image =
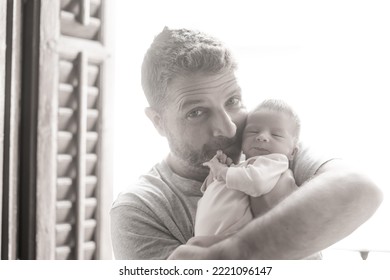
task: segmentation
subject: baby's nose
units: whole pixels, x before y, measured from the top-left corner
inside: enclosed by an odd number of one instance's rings
[[[257,141],[266,142],[270,141],[269,140],[267,136],[263,133],[259,133],[257,137],[256,138]]]

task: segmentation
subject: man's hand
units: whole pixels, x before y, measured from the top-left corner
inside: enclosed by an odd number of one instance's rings
[[[258,197],[250,197],[251,203],[251,208],[253,213],[255,217],[261,216],[267,212],[283,200],[292,193],[298,189],[294,179],[292,171],[289,169],[283,173],[274,188],[268,193],[262,196]]]
[[[186,260],[193,259],[197,260],[206,259],[218,259],[218,257],[213,255],[212,251],[207,248],[197,246],[187,245],[180,245],[168,258],[168,260]]]
[[[171,260],[176,259],[180,260],[191,259],[215,259],[213,260],[222,259],[239,259],[239,257],[245,249],[238,241],[238,239],[232,235],[225,235],[203,236],[194,237],[189,240],[186,244],[180,246],[167,258]],[[226,250],[224,249],[229,248]]]
[[[197,236],[192,238],[184,245],[179,246],[169,257],[168,259],[215,259],[218,257],[215,255],[213,255],[213,252],[207,248],[217,243],[226,238],[226,236],[220,235],[214,235],[212,236]]]
[[[197,236],[190,238],[186,244],[186,245],[190,245],[202,247],[208,247],[213,245],[227,238],[228,236],[229,235],[225,235],[221,234],[222,235],[199,236]]]

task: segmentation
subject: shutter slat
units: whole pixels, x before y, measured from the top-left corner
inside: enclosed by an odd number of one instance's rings
[[[73,231],[73,227],[71,224],[65,223],[67,224],[57,224],[56,227],[56,246],[58,247],[67,245],[73,247],[74,245]]]
[[[73,158],[71,155],[67,154],[60,154],[58,155],[57,156],[57,176],[62,177],[67,177],[74,178],[75,174],[75,169],[73,165],[72,166]]]
[[[99,111],[95,109],[88,109],[87,118],[88,118],[87,125],[87,130],[90,131],[96,131],[97,127],[98,118],[99,116]]]
[[[98,34],[100,30],[101,23],[100,19],[93,17],[89,17],[89,25],[82,25],[77,19],[75,14],[65,11],[61,11],[61,33],[68,36],[72,36],[82,38],[94,40],[98,40]]]
[[[94,240],[94,235],[96,228],[97,223],[95,219],[90,219],[85,221],[85,242],[92,241]]]
[[[88,86],[96,86],[98,81],[99,75],[99,66],[97,65],[88,65]]]
[[[61,83],[59,86],[59,106],[62,107],[66,107],[75,110],[77,107],[77,101],[75,97],[74,91],[74,87],[73,86],[69,84]],[[96,108],[97,99],[98,99],[99,90],[97,87],[93,86],[89,86],[88,89],[88,108],[92,108],[90,109]]]
[[[74,138],[72,133],[67,131],[59,131],[57,135],[57,150],[59,154],[69,154],[73,156],[76,154],[76,151],[74,143]]]
[[[77,79],[76,74],[74,70],[74,66],[72,61],[62,60],[60,60],[59,63],[60,72],[59,79],[59,83],[62,84],[68,84],[72,86],[76,86],[77,84]]]
[[[89,241],[84,244],[85,252],[84,250],[85,258],[85,259],[89,260],[93,259],[96,251],[96,243],[93,241]]]
[[[74,227],[72,224],[66,223],[62,223],[64,224],[57,224],[56,227],[56,246],[60,247],[63,246],[74,247],[75,243],[74,232]],[[94,235],[94,231],[95,233],[97,223],[95,219],[90,219],[85,221],[85,232],[84,234],[85,238],[84,242],[93,241]]]
[[[97,104],[97,101],[99,93],[99,89],[97,87],[93,86],[89,86],[88,89],[88,108],[96,108]]]
[[[96,176],[86,176],[86,198],[96,196],[95,191],[97,187],[97,181],[98,181]]]
[[[58,130],[61,131],[67,131],[73,133],[77,132],[77,126],[76,119],[74,114],[74,110],[70,108],[66,108],[62,107],[58,109]]]
[[[73,61],[77,59],[78,53],[82,50],[88,51],[90,63],[97,65],[101,65],[108,56],[107,52],[103,45],[98,41],[93,41],[81,38],[72,37],[64,35],[60,37],[59,42],[58,50],[60,55],[63,60],[68,61]]]
[[[56,206],[56,222],[57,224],[66,223],[74,223],[75,219],[75,213],[72,201],[69,201],[65,200],[63,201],[57,201]]]
[[[74,191],[73,182],[72,178],[66,177],[61,177],[57,178],[57,194],[56,199],[59,200],[69,200],[74,201],[75,199]]]
[[[89,131],[87,134],[87,153],[89,154],[96,153],[96,149],[98,140],[98,133],[94,131]]]
[[[60,60],[60,84],[64,84],[64,90],[69,92],[70,88],[68,87],[70,86],[74,87],[78,85],[77,69],[75,67],[75,63],[71,61],[65,60]],[[86,80],[88,83],[87,85],[95,88],[99,77],[99,66],[94,64],[91,65],[87,65],[87,72],[88,76]]]
[[[69,246],[61,246],[56,248],[55,257],[58,260],[67,260],[74,259],[73,251],[71,247]]]
[[[91,175],[95,174],[95,172],[97,161],[98,159],[96,154],[87,154],[86,159],[86,175]]]
[[[61,0],[61,9],[64,10],[68,11],[74,14],[79,14],[80,12],[80,6],[78,1],[72,0]],[[90,4],[90,15],[93,16],[97,16],[97,12],[98,12],[101,5],[101,0],[89,0]]]

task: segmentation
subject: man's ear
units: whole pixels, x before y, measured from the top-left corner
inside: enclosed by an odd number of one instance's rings
[[[147,116],[151,121],[158,132],[161,136],[165,137],[165,130],[162,122],[163,122],[161,115],[156,111],[150,107],[146,107],[148,108],[145,108],[145,113]]]

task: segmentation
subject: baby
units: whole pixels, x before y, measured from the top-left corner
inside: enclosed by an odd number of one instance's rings
[[[300,129],[300,121],[298,117],[288,104],[280,100],[266,100],[253,110],[248,116],[246,127],[243,133],[242,149],[247,160],[237,165],[232,164],[232,160],[220,151],[210,161],[203,164],[210,168],[210,173],[200,189],[205,193],[198,203],[195,225],[195,236],[230,234],[240,229],[255,217],[263,214],[297,189],[289,164],[296,154]],[[267,203],[262,203],[262,196],[269,193]],[[271,191],[275,188],[275,192]]]

